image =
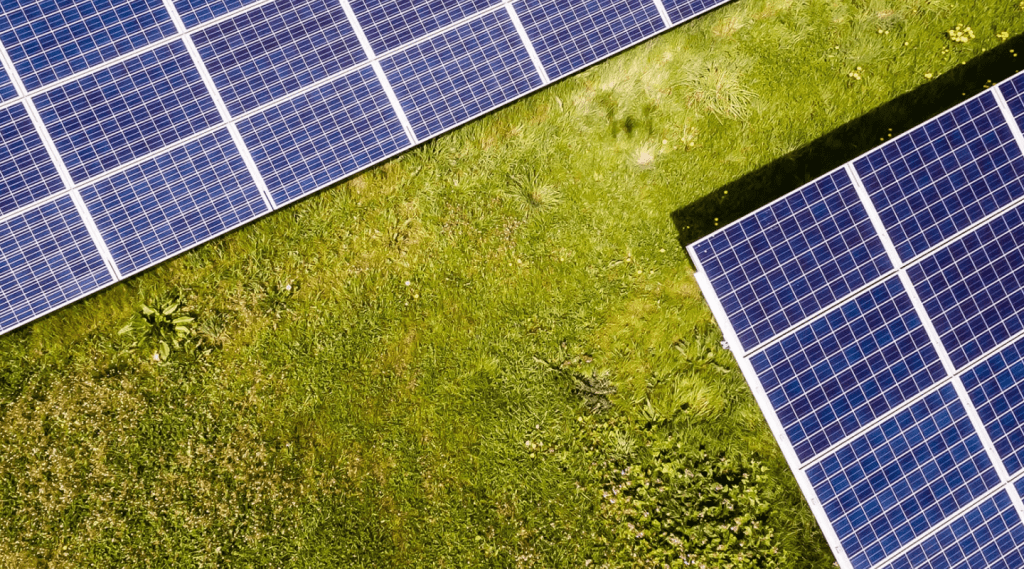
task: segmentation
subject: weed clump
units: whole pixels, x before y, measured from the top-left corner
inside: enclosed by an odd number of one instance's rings
[[[147,354],[151,353],[152,361],[168,361],[172,351],[182,351],[193,354],[203,351],[208,343],[203,335],[198,333],[195,326],[196,316],[183,305],[183,301],[179,297],[152,301],[140,306],[139,312],[135,314],[129,323],[119,330],[119,335],[132,338],[131,347],[142,351]]]
[[[703,445],[688,444],[659,429],[643,428],[630,421],[581,419],[599,453],[605,458],[599,509],[607,526],[609,558],[599,560],[598,566],[681,567],[745,569],[772,569],[786,566],[789,560],[781,548],[772,517],[776,499],[768,468],[758,460],[732,452],[710,450]]]

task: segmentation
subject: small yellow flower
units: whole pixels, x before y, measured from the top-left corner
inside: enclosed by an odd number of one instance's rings
[[[933,73],[925,73],[924,76],[926,79],[930,79],[933,77]]]
[[[967,43],[976,37],[970,26],[964,26],[961,24],[957,24],[955,28],[947,30],[947,35],[949,39],[955,43]]]

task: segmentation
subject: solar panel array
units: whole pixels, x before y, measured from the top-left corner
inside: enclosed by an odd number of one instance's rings
[[[841,567],[857,569],[1024,567],[1024,292],[1024,74],[1019,74],[689,246],[698,282]]]
[[[724,0],[68,0],[2,0],[0,12],[0,334],[307,195],[728,1]]]

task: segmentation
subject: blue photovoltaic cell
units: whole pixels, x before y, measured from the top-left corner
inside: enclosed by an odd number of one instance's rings
[[[7,330],[85,295],[111,282],[112,278],[88,233],[70,197],[62,197],[0,223],[0,330]]]
[[[908,268],[908,274],[955,367],[961,368],[1024,328],[1024,217],[1024,205],[1019,205]]]
[[[3,68],[0,68],[0,102],[16,98],[17,96],[17,91],[6,72]]]
[[[121,273],[128,275],[174,255],[196,244],[240,225],[268,211],[229,133],[225,129],[181,146],[83,190],[82,196]]]
[[[340,3],[336,0],[279,0],[272,3],[247,11],[236,17],[193,34],[193,40],[231,115],[238,116],[367,59]]]
[[[65,85],[54,88],[33,99],[73,179],[81,182],[119,165],[158,150],[167,145],[220,122],[220,117],[183,43],[177,41]]]
[[[680,23],[710,9],[720,5],[724,4],[729,0],[662,0],[663,5],[669,15],[670,19],[673,23]]]
[[[855,166],[901,259],[907,261],[1014,200],[1024,196],[1021,178],[1024,173],[1024,158],[992,94],[988,92],[949,111],[856,161]]]
[[[135,50],[176,33],[175,27],[161,0],[84,0],[63,2],[58,0],[5,0],[0,11],[0,39],[7,50],[21,79],[29,91]]]
[[[412,47],[380,62],[418,138],[422,140],[442,132],[541,86],[542,82],[507,12],[492,13]]]
[[[898,277],[892,278],[851,300],[751,357],[751,363],[799,458],[803,462],[824,451],[869,422],[945,377],[943,365]]]
[[[952,385],[946,384],[807,469],[806,473],[853,567],[866,568],[882,560],[1001,483]]]
[[[961,379],[1002,460],[1010,475],[1014,475],[1024,469],[1024,340],[1018,340],[963,374]]]
[[[878,277],[893,267],[845,170],[839,169],[807,185],[762,209],[696,243],[692,246],[745,351],[750,350]]]
[[[290,100],[241,122],[239,129],[277,205],[302,197],[411,145],[373,70],[367,66],[332,83]]]
[[[445,26],[471,16],[476,13],[501,2],[501,0],[350,0],[351,6],[375,54],[379,56],[388,51],[396,49]]]
[[[627,47],[664,29],[665,25],[652,0],[519,0],[513,5],[550,79],[555,80],[595,62],[604,57]]]
[[[1019,569],[1024,566],[1024,526],[1007,493],[1002,491],[996,494],[909,550],[889,564],[885,569]]]
[[[188,28],[193,27],[229,13],[246,5],[256,2],[258,0],[174,0],[174,4],[184,25]]]
[[[0,110],[0,215],[28,205],[53,193],[64,189],[64,185],[41,140],[24,106],[19,103]]]

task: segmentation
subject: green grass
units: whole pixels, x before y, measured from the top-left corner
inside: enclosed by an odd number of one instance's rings
[[[720,337],[680,246],[841,163],[963,98],[1018,69],[1010,47],[1019,45],[1024,16],[1016,0],[740,0],[479,121],[0,339],[0,567],[147,566],[213,567],[538,566],[631,565],[613,553],[630,547],[602,496],[611,467],[649,459],[631,433],[754,458],[770,468],[761,490],[771,501],[771,521],[785,567],[831,567],[831,555],[735,363],[718,345]],[[152,344],[117,332],[135,318],[141,304],[179,296],[193,316],[203,345],[155,363]],[[966,44],[952,43],[944,33],[961,22],[978,36]]]

